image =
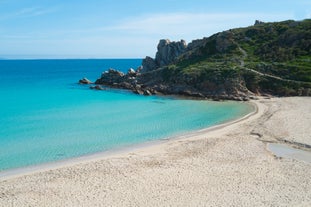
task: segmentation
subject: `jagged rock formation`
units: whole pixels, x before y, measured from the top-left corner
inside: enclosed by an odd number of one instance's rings
[[[187,46],[186,41],[182,40],[178,42],[171,42],[171,41],[167,39],[163,39],[161,40],[160,40],[158,45],[157,48],[156,58],[154,59],[148,56],[142,61],[143,71],[141,72],[146,72],[151,71],[160,67],[162,67],[168,65],[172,63],[182,54],[186,51]]]
[[[160,41],[157,47],[156,59],[155,60],[156,64],[160,67],[168,65],[174,62],[180,55],[184,53],[187,47],[186,41],[182,40],[179,42],[169,42],[171,41],[167,39],[165,40],[160,40]]]
[[[158,66],[155,60],[152,58],[148,56],[144,59],[143,58],[142,65],[142,71],[140,72],[148,72],[154,70],[158,68]]]
[[[259,20],[256,20],[254,25],[256,26],[257,25],[264,24],[264,22]]]
[[[290,21],[267,23],[256,21],[254,26],[243,28],[233,29],[215,34],[210,37],[192,41],[187,45],[185,41],[173,42],[166,40],[160,40],[155,58],[147,57],[142,61],[142,66],[136,70],[130,69],[127,74],[111,69],[102,74],[101,78],[97,80],[95,84],[101,84],[113,87],[129,89],[138,94],[148,95],[153,94],[176,94],[203,98],[241,100],[247,100],[256,95],[266,95],[264,94],[283,96],[296,95],[311,96],[311,19],[298,22]]]

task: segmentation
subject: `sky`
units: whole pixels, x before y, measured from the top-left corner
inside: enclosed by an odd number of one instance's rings
[[[256,20],[271,22],[287,20],[299,20],[311,18],[311,0],[305,0],[195,0],[0,0],[0,58],[26,59],[57,58],[143,58],[147,56],[155,57],[156,47],[160,39],[169,39],[174,42],[183,39],[188,43],[195,39],[211,36],[212,34],[233,28],[253,25]]]

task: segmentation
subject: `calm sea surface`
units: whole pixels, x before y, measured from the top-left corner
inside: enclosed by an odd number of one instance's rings
[[[136,68],[141,64],[141,59],[102,59],[100,60],[0,60],[0,171],[20,167],[37,164],[80,156],[158,139],[169,137],[218,124],[245,115],[251,111],[251,107],[246,104],[234,102],[218,102],[187,100],[182,100],[153,96],[147,97],[133,94],[130,92],[119,90],[93,91],[86,86],[77,84],[78,79],[86,77],[94,81],[106,70],[111,67],[125,72],[129,67]]]

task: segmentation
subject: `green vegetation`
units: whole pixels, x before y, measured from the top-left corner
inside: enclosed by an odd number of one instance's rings
[[[229,81],[233,82],[237,79],[242,80],[247,89],[255,93],[266,93],[285,96],[292,95],[311,95],[311,19],[301,21],[288,21],[272,23],[265,23],[245,28],[239,28],[230,30],[216,34],[208,38],[204,38],[201,45],[183,54],[175,63],[168,66],[163,69],[162,74],[163,80],[175,83],[184,83],[191,84],[200,89],[208,84],[213,85],[221,84]]]

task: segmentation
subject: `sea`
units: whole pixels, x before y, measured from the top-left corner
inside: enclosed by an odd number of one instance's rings
[[[242,117],[252,111],[252,107],[248,104],[233,101],[217,102],[202,100],[190,100],[169,96],[148,96],[138,95],[126,90],[109,89],[101,91],[90,90],[88,85],[78,84],[79,79],[86,77],[94,82],[102,73],[110,68],[114,68],[125,72],[130,68],[137,68],[142,64],[142,59],[59,59],[57,60],[0,60],[0,171],[8,170],[69,159],[126,147],[131,147],[140,144],[173,137],[203,129]]]

